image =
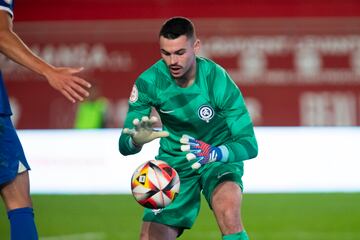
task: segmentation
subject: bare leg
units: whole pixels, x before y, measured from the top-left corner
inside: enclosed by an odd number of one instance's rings
[[[178,230],[175,228],[165,225],[153,222],[143,222],[141,230],[140,239],[141,240],[175,240],[178,234]]]
[[[29,176],[27,170],[17,175],[14,180],[1,186],[0,193],[4,201],[6,208],[8,212],[8,216],[10,224],[10,234],[12,240],[38,240],[38,236],[35,222],[34,221],[34,215],[30,196],[29,185]]]
[[[223,235],[233,234],[239,232],[243,231],[243,225],[242,223],[240,210],[241,208],[242,195],[240,187],[234,182],[226,181],[217,186],[213,193],[212,200],[212,205],[215,216],[220,229]]]
[[[12,181],[1,186],[1,191],[0,189],[1,197],[3,198],[5,206],[8,211],[17,208],[32,207],[31,197],[30,196],[29,177],[28,170],[17,175],[17,177]]]

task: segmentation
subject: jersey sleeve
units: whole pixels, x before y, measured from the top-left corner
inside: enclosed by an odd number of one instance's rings
[[[8,12],[11,16],[13,18],[14,14],[13,16],[13,11],[14,1],[12,0],[4,1],[6,0],[0,0],[0,10]]]
[[[258,153],[258,147],[254,131],[253,124],[241,92],[237,86],[225,70],[220,67],[216,69],[215,78],[214,95],[217,105],[221,110],[224,115],[228,128],[230,131],[232,141],[225,144],[229,151],[229,156],[228,161],[233,162],[242,161],[256,157]]]
[[[136,81],[134,85],[128,102],[129,106],[126,118],[125,117],[124,128],[128,128],[130,129],[134,127],[132,123],[135,118],[140,119],[144,116],[150,116],[152,106],[151,99],[149,96],[151,94],[151,90],[149,84],[140,77]],[[131,143],[131,137],[126,134],[121,134],[119,141],[119,149],[120,153],[124,155],[128,155],[137,153],[142,149],[134,147]]]

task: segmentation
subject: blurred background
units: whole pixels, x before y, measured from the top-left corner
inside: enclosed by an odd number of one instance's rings
[[[82,66],[86,69],[81,75],[88,80],[96,83],[100,95],[108,100],[106,124],[102,127],[122,127],[133,82],[140,73],[160,58],[158,43],[158,32],[161,25],[168,17],[180,15],[193,19],[198,31],[198,36],[202,41],[202,55],[211,58],[226,68],[243,93],[256,126],[360,126],[360,3],[355,0],[308,0],[296,1],[276,0],[272,1],[260,0],[225,0],[220,2],[213,0],[182,1],[160,0],[80,0],[50,1],[41,0],[35,1],[23,0],[15,3],[15,30],[33,50],[46,60],[57,66]],[[1,55],[0,61],[14,112],[14,120],[18,129],[61,129],[74,127],[77,106],[71,104],[48,86],[44,79],[5,59]]]
[[[31,166],[31,184],[40,236],[44,240],[88,240],[137,239],[142,209],[130,196],[130,178],[134,169],[143,162],[155,157],[158,146],[156,141],[145,146],[141,153],[127,157],[121,156],[116,148],[127,109],[127,102],[134,81],[139,74],[159,59],[158,32],[162,23],[169,17],[181,15],[192,19],[196,26],[198,36],[202,42],[201,55],[212,59],[226,68],[242,92],[254,122],[259,146],[259,155],[256,160],[246,161],[244,180],[246,194],[244,200],[244,220],[251,238],[257,240],[298,240],[360,239],[359,221],[360,181],[359,172],[360,122],[360,2],[356,0],[181,0],[67,0],[59,1],[37,0],[17,0],[15,7],[15,30],[36,53],[56,66],[82,66],[86,68],[80,75],[93,83],[92,98],[82,104],[72,104],[48,86],[44,79],[0,56],[0,62],[14,113],[13,119]],[[204,207],[193,231],[187,231],[180,239],[220,239],[219,231],[211,213],[203,201]],[[9,234],[4,213],[0,226],[0,239]],[[92,129],[83,131],[73,129]]]

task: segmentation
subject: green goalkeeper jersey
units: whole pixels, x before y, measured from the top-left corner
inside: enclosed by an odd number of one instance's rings
[[[225,145],[229,151],[228,162],[239,162],[256,157],[258,150],[252,122],[239,89],[224,69],[209,59],[196,57],[197,67],[195,80],[193,84],[185,88],[178,86],[172,77],[164,61],[160,60],[140,75],[135,82],[129,101],[129,108],[123,128],[133,128],[132,121],[136,118],[140,119],[144,116],[149,116],[153,106],[161,118],[163,129],[169,132],[169,137],[161,138],[159,151],[156,159],[163,160],[167,162],[181,174],[191,170],[191,165],[185,157],[186,153],[181,151],[180,137],[185,134],[214,146]],[[130,136],[122,134],[119,141],[119,148],[122,154],[127,155],[141,151],[130,144]]]

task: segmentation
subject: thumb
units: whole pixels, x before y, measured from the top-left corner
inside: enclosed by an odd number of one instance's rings
[[[69,68],[69,73],[72,74],[78,73],[82,71],[83,71],[84,67],[80,67],[76,68]]]
[[[169,136],[169,132],[165,131],[161,131],[157,132],[153,132],[153,137],[155,138],[168,137]]]

